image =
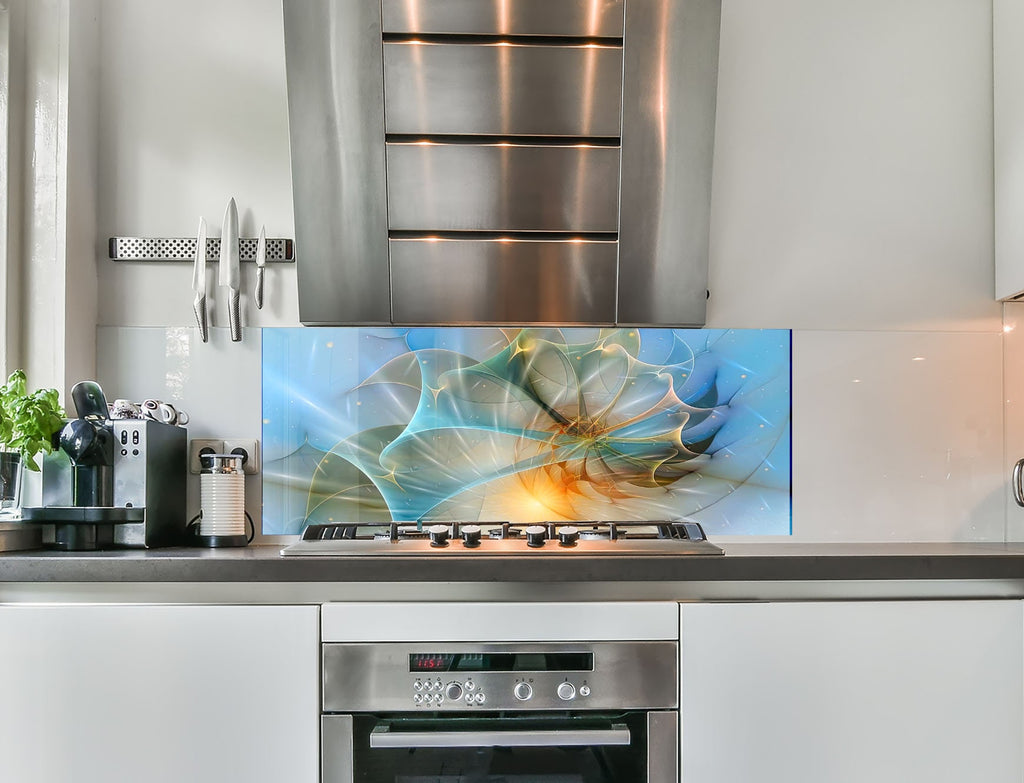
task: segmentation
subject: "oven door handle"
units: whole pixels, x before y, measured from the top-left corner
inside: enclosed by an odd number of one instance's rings
[[[527,730],[463,731],[392,731],[387,723],[373,727],[369,737],[370,748],[453,748],[476,747],[540,747],[629,745],[631,741],[630,729],[624,724],[613,724],[607,729]]]

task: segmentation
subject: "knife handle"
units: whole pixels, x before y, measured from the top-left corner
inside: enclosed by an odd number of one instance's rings
[[[197,295],[193,304],[194,310],[201,339],[204,343],[208,342],[208,329],[205,296]]]
[[[256,278],[254,296],[255,305],[257,309],[262,309],[264,296],[264,280],[265,270],[263,266],[258,266],[256,272]]]
[[[229,312],[229,321],[231,341],[240,342],[242,338],[241,334],[240,315],[240,291],[236,289],[230,289]]]

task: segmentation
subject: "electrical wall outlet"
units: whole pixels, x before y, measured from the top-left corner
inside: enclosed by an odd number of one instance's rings
[[[224,449],[223,453],[230,454],[241,454],[243,457],[243,472],[246,474],[258,474],[260,471],[260,465],[259,440],[251,439],[226,438],[223,442]]]
[[[190,440],[189,447],[189,473],[198,475],[201,471],[201,466],[200,455],[204,453],[224,453],[225,443],[223,440],[211,439],[197,439]]]

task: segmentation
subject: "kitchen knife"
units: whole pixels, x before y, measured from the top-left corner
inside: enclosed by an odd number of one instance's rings
[[[257,245],[255,261],[256,265],[256,279],[254,297],[255,304],[257,309],[262,309],[264,294],[264,283],[266,256],[266,237],[265,226],[261,226],[260,232]]]
[[[223,222],[219,263],[219,284],[229,288],[228,312],[231,340],[236,342],[241,341],[240,310],[240,257],[238,231],[238,218],[235,200],[231,198],[228,203]]]
[[[207,228],[205,218],[200,217],[192,285],[195,295],[193,306],[202,342],[208,342],[208,330],[206,296],[206,262]]]

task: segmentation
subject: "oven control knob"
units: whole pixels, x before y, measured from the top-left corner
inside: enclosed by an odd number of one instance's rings
[[[444,547],[448,545],[449,529],[447,525],[437,524],[429,527],[428,532],[430,540],[431,547]]]
[[[514,686],[514,690],[513,692],[516,699],[520,701],[527,701],[533,696],[533,690],[529,683],[523,682],[519,682]]]
[[[481,528],[477,525],[466,525],[461,528],[461,532],[463,539],[464,546],[468,548],[474,548],[479,546],[481,541]]]
[[[527,540],[527,545],[534,548],[541,547],[544,545],[547,536],[547,532],[545,527],[541,525],[533,525],[525,528],[525,532]]]
[[[573,684],[569,682],[562,682],[557,687],[556,691],[558,698],[564,701],[569,701],[575,698],[576,694],[576,690]]]
[[[463,689],[461,685],[457,682],[449,682],[445,689],[445,695],[448,700],[453,701],[457,701],[462,697]]]
[[[577,528],[573,526],[565,526],[558,529],[558,536],[560,545],[568,547],[575,546],[579,538],[579,532]]]
[[[579,695],[583,697],[587,697],[591,694],[591,690],[589,686],[584,685],[579,688]]]

